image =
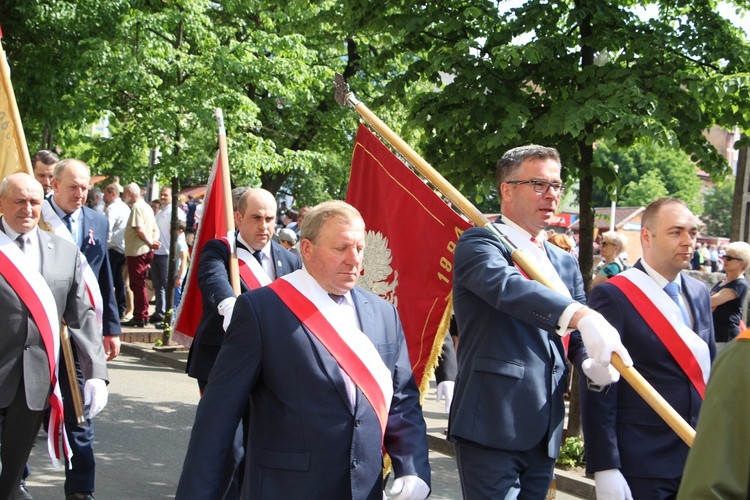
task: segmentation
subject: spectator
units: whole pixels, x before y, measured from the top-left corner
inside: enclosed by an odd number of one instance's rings
[[[134,305],[133,318],[122,325],[138,328],[142,328],[146,326],[149,316],[148,311],[148,298],[146,286],[146,277],[150,264],[153,259],[153,250],[160,248],[159,236],[153,211],[142,198],[140,187],[135,183],[130,183],[125,190],[125,201],[131,206],[131,213],[125,228],[125,242],[126,260],[131,286],[134,296]]]
[[[728,342],[732,341],[742,330],[740,325],[742,310],[748,290],[748,283],[744,276],[750,262],[750,244],[743,242],[733,242],[728,245],[724,259],[724,265],[726,277],[711,290],[711,305],[713,312],[713,317],[717,349],[717,353],[725,348]]]
[[[294,254],[299,258],[301,263],[301,256],[298,249],[296,247],[297,239],[297,235],[293,230],[288,228],[283,229],[279,230],[278,235],[279,241],[282,246],[290,251]]]
[[[178,220],[178,236],[176,242],[177,265],[176,270],[174,288],[174,307],[176,311],[181,301],[182,290],[182,286],[186,276],[187,272],[189,257],[189,250],[185,235],[186,225],[185,221]]]
[[[161,208],[155,215],[156,223],[158,230],[160,245],[154,252],[154,256],[151,265],[151,277],[155,299],[155,309],[153,315],[149,318],[149,322],[157,325],[156,328],[161,328],[166,306],[166,292],[170,278],[168,274],[170,245],[171,245],[171,225],[173,216],[172,203],[172,188],[165,187],[160,190],[159,203]],[[177,209],[177,220],[185,222],[186,216],[184,211]]]
[[[186,206],[186,229],[193,229],[195,225],[195,216],[197,205],[194,199],[194,195],[188,195],[188,200]]]
[[[560,233],[552,233],[548,236],[547,240],[554,245],[564,250],[569,253],[573,253],[574,247],[574,243],[571,238],[564,234]]]
[[[627,238],[621,234],[613,231],[609,231],[602,234],[601,253],[602,257],[606,263],[604,267],[597,273],[592,283],[593,287],[605,282],[614,276],[625,270],[627,266],[623,263],[620,257],[624,250],[627,243]]]
[[[89,189],[88,197],[86,203],[87,206],[93,210],[101,214],[104,214],[105,202],[103,198],[103,194],[101,189],[93,187]]]
[[[709,248],[710,262],[711,272],[718,272],[719,255],[718,252],[717,245],[713,244]]]
[[[126,308],[126,291],[123,273],[123,268],[126,262],[124,237],[126,224],[130,214],[130,209],[120,197],[118,187],[113,183],[104,188],[104,198],[106,205],[105,213],[109,222],[108,249],[110,264],[113,276],[113,282],[115,293],[115,297],[121,321],[125,318]]]
[[[304,206],[298,211],[297,221],[297,225],[294,229],[297,236],[299,240],[299,237],[303,221],[306,215],[311,209],[312,207],[308,206]]]
[[[702,270],[703,266],[703,257],[701,252],[702,244],[697,242],[692,256],[691,263],[691,269],[698,271]]]

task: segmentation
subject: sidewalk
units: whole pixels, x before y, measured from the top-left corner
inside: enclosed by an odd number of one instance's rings
[[[121,353],[152,361],[184,373],[187,360],[188,350],[179,345],[175,345],[160,347],[153,347],[153,342],[157,339],[161,339],[162,332],[150,326],[143,329],[138,329],[123,327]],[[428,441],[431,450],[450,456],[454,456],[454,451],[451,443],[447,441],[445,433],[448,421],[444,403],[435,401],[435,388],[433,383],[428,391],[423,404],[423,414],[427,425]],[[589,499],[595,499],[594,483],[593,479],[587,478],[576,472],[555,469],[555,482],[557,490],[578,497]]]

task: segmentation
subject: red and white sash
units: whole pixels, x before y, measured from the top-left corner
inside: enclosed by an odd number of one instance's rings
[[[238,264],[240,276],[250,290],[253,290],[267,285],[271,283],[271,279],[255,257],[246,249],[237,247],[237,252]],[[233,245],[237,243],[229,240],[228,236],[220,239],[228,246],[231,255],[233,249]]]
[[[620,289],[667,349],[683,371],[699,394],[703,399],[710,372],[710,354],[708,344],[685,324],[679,306],[645,272],[632,267],[607,281]]]
[[[83,274],[89,300],[95,311],[99,332],[103,333],[103,301],[97,278],[87,260],[83,252],[79,252]],[[75,244],[74,238],[47,199],[42,205],[42,216],[45,221],[50,224],[55,234]],[[94,238],[92,234],[85,237]]]
[[[381,440],[384,436],[393,392],[393,383],[390,371],[383,361],[373,343],[363,332],[346,320],[340,308],[305,270],[300,270],[273,281],[269,286],[303,324],[323,345],[333,357],[343,371],[360,390],[373,407],[381,427]]]
[[[60,348],[60,323],[55,299],[47,283],[34,266],[29,266],[27,257],[5,233],[0,230],[0,272],[28,309],[32,319],[37,326],[44,345],[48,361],[50,382],[52,389],[49,400],[51,411],[47,432],[48,440],[48,451],[55,467],[61,466],[58,434],[64,423],[62,400],[58,380],[58,363]],[[67,434],[62,432],[64,449],[69,461],[73,455],[67,440]]]

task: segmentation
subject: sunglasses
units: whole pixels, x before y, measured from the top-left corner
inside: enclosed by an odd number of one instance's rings
[[[739,261],[744,262],[743,259],[742,259],[728,255],[725,255],[724,258],[725,261]]]

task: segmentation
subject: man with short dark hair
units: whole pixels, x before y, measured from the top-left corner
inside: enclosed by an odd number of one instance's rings
[[[592,289],[588,305],[604,316],[617,330],[633,359],[633,365],[664,399],[692,426],[696,425],[715,350],[714,331],[708,288],[701,282],[680,272],[688,269],[696,242],[698,221],[683,201],[672,198],[661,198],[651,203],[642,214],[640,238],[644,256],[634,266]],[[586,378],[582,377],[581,404],[588,472],[595,475],[597,497],[611,499],[673,499],[677,494],[689,448],[629,384],[614,383],[601,392],[585,390]],[[576,332],[571,339],[571,360],[578,366],[588,361]]]
[[[629,359],[615,330],[597,313],[584,305],[583,280],[576,260],[567,252],[547,242],[545,228],[551,224],[563,192],[560,157],[554,148],[533,145],[511,149],[499,160],[497,168],[497,190],[501,200],[502,216],[493,227],[513,242],[551,283],[554,290],[528,278],[515,266],[509,250],[485,227],[472,228],[462,233],[455,250],[453,293],[454,308],[460,339],[457,352],[458,370],[449,421],[449,435],[454,443],[464,499],[509,498],[544,498],[551,482],[554,464],[560,448],[565,410],[563,394],[566,390],[566,356],[562,338],[571,329],[580,328],[600,372],[596,378],[605,385],[620,375],[609,365],[611,353],[617,351],[629,364]]]
[[[32,156],[31,161],[35,178],[42,185],[45,194],[45,198],[52,196],[52,181],[54,177],[54,166],[60,160],[54,152],[46,150],[39,150]]]

